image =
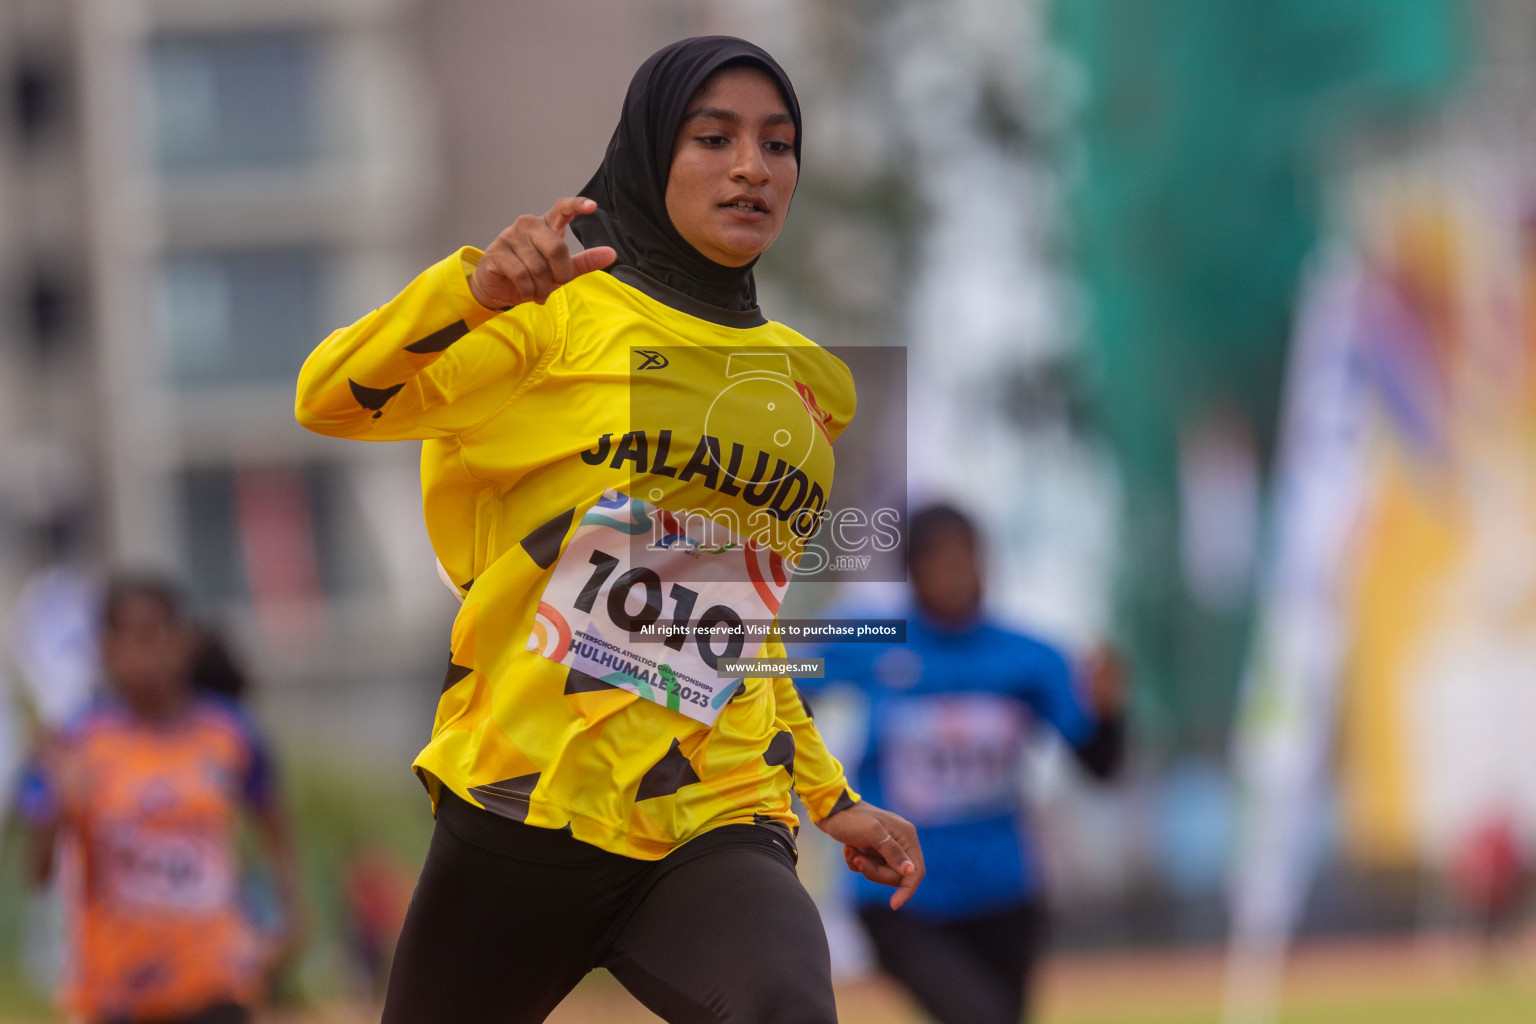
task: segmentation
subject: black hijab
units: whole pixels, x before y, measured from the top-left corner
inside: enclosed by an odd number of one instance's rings
[[[741,267],[727,267],[710,260],[681,237],[666,211],[665,194],[677,132],[692,97],[710,76],[728,65],[762,69],[777,83],[795,125],[794,154],[799,164],[802,132],[799,106],[788,76],[766,51],[747,41],[726,35],[683,39],[656,52],[640,66],[629,85],[620,118],[600,168],[579,194],[597,201],[598,211],[574,219],[573,231],[584,246],[612,245],[618,256],[608,270],[619,279],[684,312],[731,326],[754,326],[766,322],[758,307],[752,269],[756,259]]]

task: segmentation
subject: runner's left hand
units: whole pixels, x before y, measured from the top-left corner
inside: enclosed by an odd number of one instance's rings
[[[870,880],[898,888],[889,901],[892,909],[898,909],[909,900],[925,875],[923,856],[914,826],[900,816],[862,801],[816,823],[823,832],[844,844],[844,858],[850,870],[860,873]]]
[[[1124,713],[1129,685],[1128,674],[1123,657],[1114,645],[1103,643],[1091,650],[1084,660],[1083,670],[1087,680],[1090,700],[1094,710],[1101,718]]]

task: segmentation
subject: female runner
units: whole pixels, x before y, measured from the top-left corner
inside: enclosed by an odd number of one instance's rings
[[[906,538],[911,591],[906,644],[826,644],[826,685],[847,684],[861,690],[869,705],[866,739],[856,776],[861,787],[923,828],[930,870],[925,886],[906,912],[894,915],[871,885],[856,879],[855,901],[880,963],[941,1024],[1019,1024],[1028,1014],[1036,965],[1044,947],[1046,916],[1030,817],[1020,785],[1020,765],[1039,724],[1048,724],[1068,742],[1081,764],[1097,779],[1118,774],[1125,749],[1125,681],[1117,655],[1103,646],[1076,667],[1056,647],[1003,627],[982,612],[984,558],[977,526],[955,507],[939,503],[912,512]]]
[[[72,915],[65,1001],[74,1018],[103,1024],[240,1024],[251,1020],[250,1007],[263,992],[271,972],[296,951],[302,927],[298,864],[263,743],[238,704],[210,692],[210,665],[197,654],[197,637],[174,588],[154,579],[122,578],[109,587],[103,605],[101,655],[110,690],[47,746],[23,806],[33,831],[33,881],[44,884],[55,870],[61,839],[73,853],[65,879]],[[262,937],[247,921],[240,905],[240,818],[249,815],[274,873],[284,928],[280,936]]]
[[[467,247],[431,267],[390,302],[326,339],[307,360],[298,382],[297,417],[309,430],[350,439],[421,440],[425,519],[445,577],[462,600],[432,739],[413,764],[434,801],[438,825],[394,960],[383,1021],[540,1022],[590,969],[603,966],[666,1021],[835,1021],[826,941],[815,908],[795,875],[793,787],[821,829],[843,843],[850,868],[897,889],[890,905],[902,906],[924,874],[911,824],[857,799],[787,678],[731,676],[728,658],[784,653],[762,639],[832,485],[832,444],[854,414],[854,381],[841,361],[759,311],[751,266],[778,235],[798,180],[801,116],[789,78],[765,51],[740,39],[704,36],[657,51],[635,74],[602,165],[578,197],[560,199],[543,217],[521,216],[483,252]],[[563,240],[568,224],[587,248],[573,256]]]

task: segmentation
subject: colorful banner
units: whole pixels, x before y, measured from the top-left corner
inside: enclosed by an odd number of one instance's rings
[[[1299,917],[1331,804],[1327,773],[1335,749],[1343,852],[1359,866],[1450,870],[1496,833],[1530,849],[1536,839],[1536,462],[1536,273],[1527,188],[1516,161],[1485,151],[1448,152],[1414,170],[1377,173],[1356,182],[1354,255],[1323,263],[1304,291],[1287,388],[1285,436],[1274,502],[1275,528],[1236,750],[1245,801],[1245,830],[1236,862],[1228,1020],[1272,1020],[1284,947]]]

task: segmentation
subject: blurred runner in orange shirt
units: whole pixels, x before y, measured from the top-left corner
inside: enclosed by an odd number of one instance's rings
[[[229,700],[199,693],[192,685],[196,635],[173,588],[156,580],[124,579],[109,588],[103,606],[102,659],[110,690],[47,746],[23,808],[35,831],[34,879],[46,882],[60,858],[71,905],[71,936],[64,999],[70,1013],[96,1024],[139,1022],[237,1024],[245,1020],[269,973],[295,949],[298,932],[297,869],[285,818],[277,802],[267,755],[249,719]],[[278,936],[261,936],[240,912],[238,829],[242,812],[250,813],[276,873],[284,929]]]

